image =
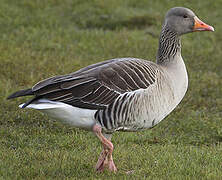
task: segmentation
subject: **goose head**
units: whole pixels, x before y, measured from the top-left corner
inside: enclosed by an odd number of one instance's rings
[[[170,9],[166,14],[165,19],[164,26],[167,26],[172,31],[173,31],[179,35],[181,35],[192,32],[199,31],[214,31],[214,29],[212,26],[208,25],[200,20],[195,14],[194,12],[187,8],[181,7],[177,7]]]

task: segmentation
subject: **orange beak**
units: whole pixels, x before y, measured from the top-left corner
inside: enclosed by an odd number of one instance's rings
[[[214,28],[212,26],[208,25],[200,20],[196,15],[194,18],[195,22],[194,26],[193,31],[214,31]]]

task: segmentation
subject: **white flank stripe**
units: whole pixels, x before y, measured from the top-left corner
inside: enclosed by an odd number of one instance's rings
[[[36,109],[46,114],[50,117],[54,119],[58,120],[64,123],[71,125],[75,127],[82,128],[87,130],[91,130],[92,126],[96,123],[94,117],[96,110],[85,109],[76,107],[60,102],[47,100],[48,99],[41,99],[39,100],[34,102],[28,105],[26,108],[29,108]],[[18,106],[21,108],[25,104],[22,104]]]

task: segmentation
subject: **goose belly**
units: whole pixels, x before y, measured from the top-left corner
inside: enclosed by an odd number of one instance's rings
[[[61,121],[63,123],[68,124],[75,127],[82,128],[88,130],[90,130],[95,123],[94,115],[95,115],[96,110],[82,109],[83,108],[74,107],[72,106],[61,102],[51,101],[45,99],[41,99],[27,106],[26,108],[29,108],[36,109],[48,115],[50,118]],[[19,106],[22,107],[22,105]]]
[[[132,129],[141,130],[148,129],[153,127],[160,123],[166,116],[172,112],[179,103],[178,100],[176,100],[174,95],[172,91],[168,91],[168,93],[167,94],[163,93],[159,94],[155,92],[152,96],[149,94],[145,94],[137,104],[133,107],[132,108],[136,109],[139,107],[141,107],[137,110],[134,111],[138,113],[136,113],[132,116],[132,120],[130,124],[129,125],[129,129],[132,128]]]
[[[106,132],[121,131],[137,131],[147,129],[153,127],[163,120],[179,103],[182,99],[182,96],[184,96],[185,92],[181,95],[178,96],[173,86],[172,87],[172,82],[168,81],[159,81],[159,83],[152,85],[147,89],[141,89],[131,93],[124,94],[121,96],[110,106],[107,109],[98,111],[95,116],[97,121],[98,121]]]
[[[176,108],[183,98],[187,90],[188,84],[188,79],[186,74],[185,78],[181,79],[175,83],[171,81],[160,81],[165,83],[159,83],[159,85],[149,89],[149,91],[144,91],[144,93],[140,95],[138,102],[135,103],[134,109],[140,108],[138,109],[133,117],[134,119],[132,123],[131,127],[140,129],[144,129],[151,128],[158,124],[159,123]]]

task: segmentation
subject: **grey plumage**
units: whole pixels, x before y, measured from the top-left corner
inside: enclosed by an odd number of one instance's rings
[[[55,101],[63,102],[77,107],[93,109],[103,109],[115,100],[119,95],[124,93],[133,91],[142,88],[146,88],[155,81],[155,73],[154,69],[156,66],[155,64],[143,60],[132,58],[125,58],[121,59],[115,59],[96,64],[89,68],[78,71],[69,75],[54,77],[38,83],[32,88],[32,94],[35,94],[36,98],[40,98],[39,97]]]
[[[118,130],[131,131],[135,131],[141,129],[151,128],[154,124],[152,126],[151,122],[156,118],[156,124],[160,119],[154,116],[161,110],[156,107],[159,103],[159,107],[163,110],[165,108],[166,114],[170,107],[168,105],[170,101],[174,100],[173,93],[171,88],[167,81],[163,81],[165,75],[164,74],[162,69],[151,63],[150,64],[146,61],[144,62],[147,66],[147,71],[149,68],[149,77],[152,77],[152,81],[150,81],[149,88],[141,88],[137,90],[126,92],[118,96],[106,109],[98,111],[95,116],[95,119],[99,121],[99,122],[106,132],[112,132]],[[136,60],[141,63],[144,61]],[[167,95],[166,97],[163,92],[163,90]],[[152,107],[155,101],[155,107]],[[152,96],[149,95],[152,94]]]
[[[162,120],[180,103],[186,92],[188,85],[188,78],[186,68],[181,55],[180,35],[196,31],[214,31],[213,27],[207,25],[198,19],[192,11],[186,8],[177,7],[167,11],[160,36],[158,49],[156,63],[136,58],[125,58],[113,59],[88,66],[73,73],[66,75],[53,77],[39,82],[30,89],[23,90],[16,92],[7,98],[9,99],[29,95],[34,95],[34,98],[19,107],[24,107],[37,109],[47,114],[51,117],[60,120],[73,126],[93,131],[102,142],[104,149],[96,166],[97,171],[102,171],[107,164],[110,171],[117,171],[113,162],[112,155],[113,147],[110,134],[116,131],[136,131],[154,127]]]
[[[19,97],[24,96],[34,95],[31,88],[23,90],[21,90],[14,93],[7,97],[7,99],[11,99]]]
[[[187,21],[186,18],[177,18],[183,16],[195,17],[194,13],[188,9],[174,8],[174,10],[168,12],[165,18],[160,36],[157,57],[157,64],[145,60],[133,58],[126,58],[114,59],[94,64],[75,72],[67,75],[53,77],[40,82],[35,85],[31,89],[19,91],[8,97],[13,98],[26,95],[35,95],[35,97],[22,106],[25,107],[39,99],[47,99],[51,101],[61,102],[79,108],[97,110],[94,117],[97,123],[101,125],[105,132],[112,132],[118,130],[123,130],[134,131],[140,129],[150,128],[156,124],[172,111],[180,101],[186,92],[187,84],[187,76],[186,69],[180,54],[181,50],[180,35],[191,31],[191,26],[192,28],[195,20]],[[188,25],[182,30],[178,30],[178,26],[173,24],[182,22]],[[177,88],[173,81],[177,81],[181,77],[181,87]],[[170,69],[171,63],[177,66]],[[171,21],[173,16],[174,22]]]
[[[177,33],[172,31],[168,26],[169,25],[164,25],[162,29],[162,30],[159,41],[159,46],[157,56],[157,64],[165,64],[176,55],[177,52],[180,51],[181,48],[180,39]]]

